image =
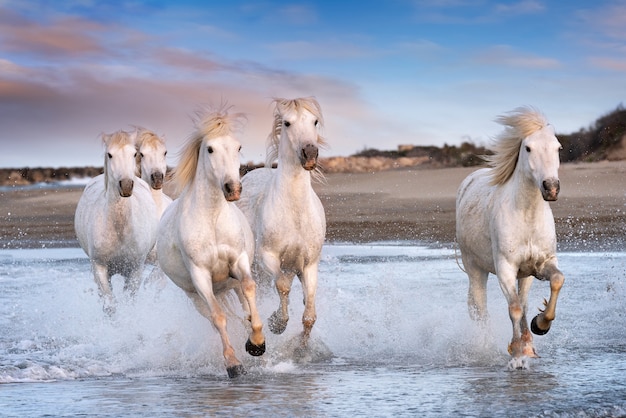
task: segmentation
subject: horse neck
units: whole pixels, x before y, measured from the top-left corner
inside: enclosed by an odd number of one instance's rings
[[[503,187],[506,187],[507,191],[510,195],[510,200],[516,209],[531,213],[545,210],[545,206],[549,204],[543,200],[541,193],[535,184],[523,173],[518,164],[511,178]]]
[[[228,205],[228,204],[221,189],[210,184],[202,177],[196,177],[195,181],[182,193],[180,198],[185,202],[186,210],[194,213],[199,216],[216,218],[222,208]]]
[[[275,181],[277,190],[282,191],[291,195],[295,198],[294,194],[303,193],[308,193],[313,190],[311,184],[311,175],[310,171],[304,170],[300,164],[288,164],[290,163],[283,164],[279,161],[275,178]]]

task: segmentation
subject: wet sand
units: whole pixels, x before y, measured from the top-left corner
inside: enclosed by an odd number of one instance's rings
[[[463,178],[477,168],[409,169],[369,173],[327,175],[325,183],[314,185],[325,207],[328,225],[326,242],[368,242],[398,240],[416,241],[445,246],[452,245],[454,240],[456,191]],[[626,249],[626,161],[564,164],[560,168],[561,193],[558,201],[551,204],[555,217],[560,250],[601,251]],[[74,210],[82,192],[82,188],[7,189],[0,191],[0,248],[78,247],[74,233],[73,220]]]

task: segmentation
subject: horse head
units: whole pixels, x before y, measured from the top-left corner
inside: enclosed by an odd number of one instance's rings
[[[209,181],[219,187],[227,201],[234,201],[239,200],[241,194],[242,188],[239,171],[240,166],[239,153],[241,149],[240,143],[233,137],[229,135],[225,135],[210,139],[206,139],[203,147],[200,148],[200,158]]]
[[[167,160],[166,162],[167,150],[164,141],[151,131],[143,130],[139,133],[136,146],[139,153],[140,161],[140,172],[141,178],[149,184],[152,189],[157,190],[162,189],[167,168]]]
[[[270,135],[271,144],[276,151],[268,151],[268,158],[278,157],[283,161],[294,161],[301,165],[305,170],[310,171],[316,169],[318,161],[319,148],[325,144],[318,131],[323,121],[320,107],[316,100],[308,98],[290,100],[282,99],[275,99],[274,129]]]
[[[557,201],[560,190],[560,183],[558,172],[560,163],[559,158],[559,152],[562,147],[555,135],[553,125],[546,125],[546,126],[526,137],[522,142],[520,149],[520,165],[541,192],[542,196],[545,201]]]
[[[105,145],[105,158],[104,162],[105,188],[115,187],[121,197],[128,197],[132,195],[136,166],[136,156],[137,152],[134,145],[134,137],[129,133],[122,131],[118,131],[112,134],[103,134],[103,141]]]

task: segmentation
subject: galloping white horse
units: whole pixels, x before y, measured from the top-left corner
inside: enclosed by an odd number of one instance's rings
[[[157,207],[157,211],[160,218],[166,208],[173,200],[163,192],[163,188],[165,177],[167,170],[167,163],[166,159],[167,151],[164,140],[151,131],[143,128],[137,128],[135,147],[137,151],[137,176],[141,178],[150,185],[151,193]]]
[[[257,250],[253,268],[263,281],[267,282],[273,279],[280,298],[279,308],[271,315],[268,326],[272,332],[279,334],[285,330],[289,318],[288,311],[289,295],[294,276],[298,276],[302,284],[304,295],[303,331],[301,344],[305,347],[316,319],[315,300],[318,276],[318,267],[322,246],[325,238],[326,224],[324,210],[320,200],[311,186],[311,174],[317,167],[318,148],[325,144],[317,129],[323,124],[321,109],[317,101],[312,98],[303,98],[293,100],[275,99],[274,121],[268,140],[266,167],[251,171],[244,176],[242,197],[238,203],[248,219],[255,236]],[[278,162],[276,170],[270,168],[277,158]]]
[[[151,131],[144,128],[137,128],[135,146],[137,151],[136,160],[137,166],[136,175],[144,180],[150,186],[150,190],[157,209],[158,219],[161,218],[166,208],[172,203],[172,199],[163,192],[163,188],[165,177],[167,170],[167,151],[164,140]],[[147,264],[158,264],[155,245],[148,255],[147,260]],[[154,269],[146,282],[157,280],[156,278],[161,276],[159,269]]]
[[[233,130],[242,115],[230,115],[223,109],[217,112],[199,115],[195,123],[196,130],[182,150],[180,162],[174,171],[173,179],[181,194],[166,210],[159,224],[157,246],[157,254],[161,268],[174,283],[186,292],[198,311],[209,320],[220,334],[228,374],[232,379],[246,372],[237,358],[229,340],[226,325],[226,316],[215,296],[233,289],[238,296],[252,330],[245,347],[250,355],[259,356],[265,352],[265,338],[262,332],[262,324],[256,306],[256,284],[251,275],[250,265],[254,251],[254,240],[249,226],[243,214],[232,202],[239,199],[241,191],[239,153],[241,145],[233,136]]]
[[[528,293],[532,283],[532,277],[550,281],[550,299],[544,302],[544,308],[532,321],[530,330],[537,335],[547,334],[554,319],[558,295],[565,278],[557,266],[555,225],[549,202],[557,200],[560,187],[558,175],[560,145],[554,133],[554,129],[539,112],[523,106],[496,120],[506,127],[495,143],[493,156],[487,157],[491,167],[477,170],[465,179],[458,190],[456,208],[456,238],[461,250],[463,264],[469,279],[468,305],[471,318],[484,321],[487,317],[486,285],[489,272],[496,274],[507,301],[514,334],[508,349],[512,357],[510,368],[526,368],[526,357],[537,357],[526,318]]]
[[[104,310],[111,315],[115,310],[111,288],[111,277],[115,274],[120,274],[125,277],[125,289],[134,295],[140,284],[142,272],[147,255],[155,243],[158,220],[156,207],[147,184],[135,175],[135,148],[133,135],[123,131],[119,131],[109,135],[102,135],[106,150],[104,160],[104,173],[92,179],[85,188],[78,203],[75,214],[75,230],[80,245],[90,259],[100,295],[104,300]]]

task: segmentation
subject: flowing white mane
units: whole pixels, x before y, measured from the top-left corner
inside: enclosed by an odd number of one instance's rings
[[[536,109],[531,107],[520,107],[510,112],[495,119],[506,128],[495,140],[492,147],[494,154],[484,157],[487,162],[493,169],[491,175],[491,185],[501,185],[507,182],[512,175],[516,167],[522,140],[537,131],[540,130],[549,124],[544,115]]]
[[[175,186],[177,194],[193,182],[196,172],[199,156],[199,150],[204,139],[209,139],[232,134],[241,126],[246,116],[242,113],[228,114],[230,107],[222,106],[218,111],[212,111],[207,109],[196,112],[196,117],[194,120],[195,129],[179,153],[180,157],[178,165],[173,171],[172,180]]]

